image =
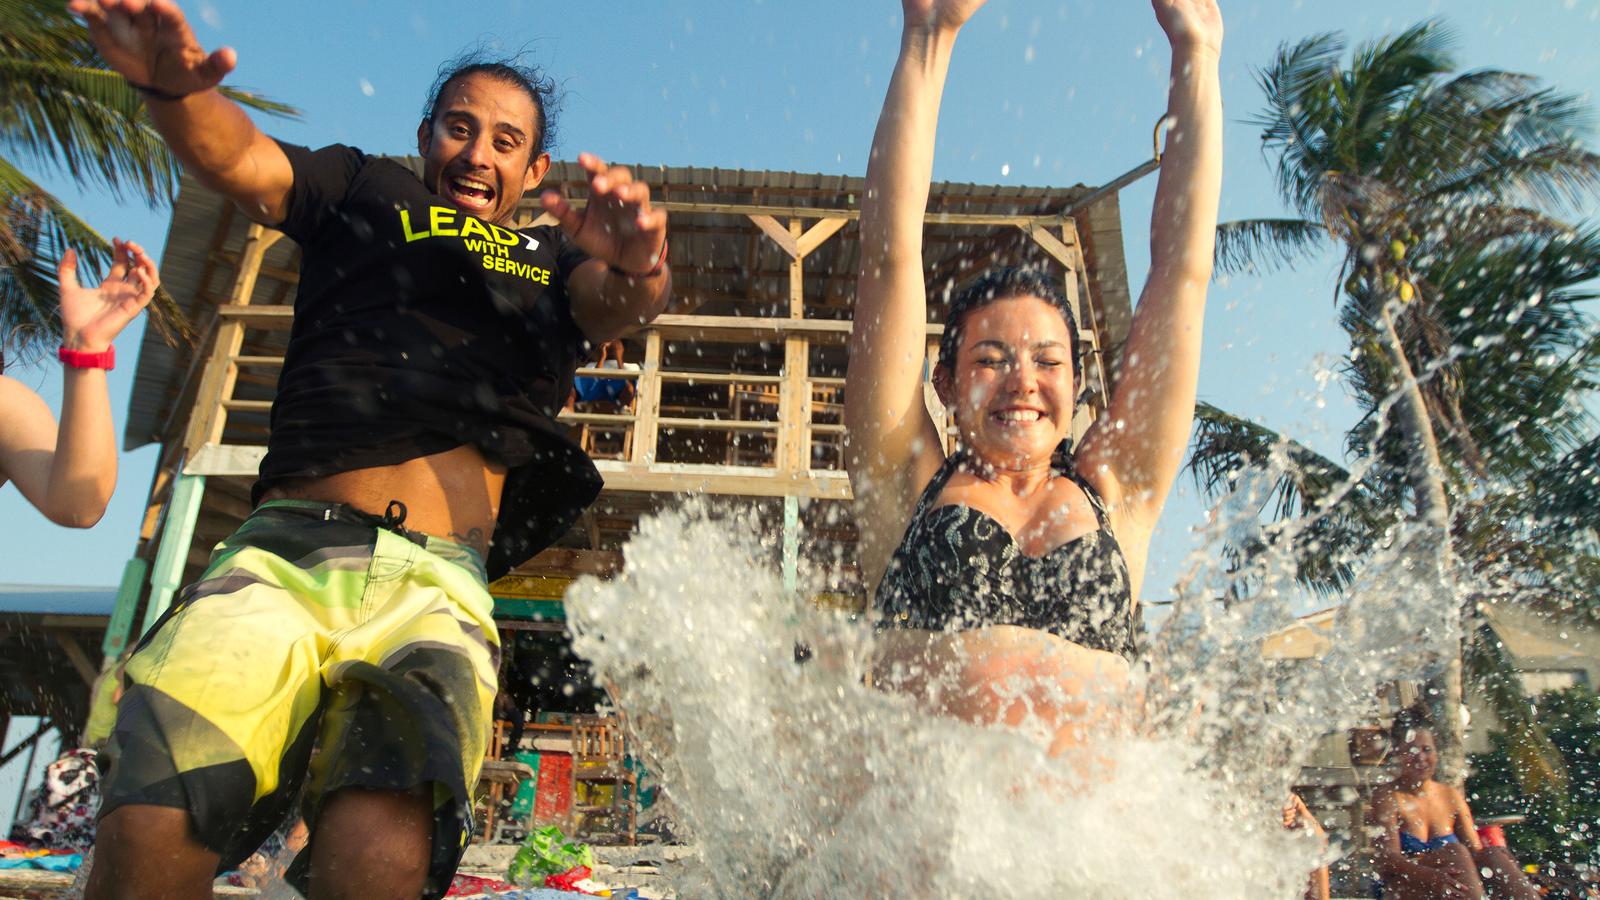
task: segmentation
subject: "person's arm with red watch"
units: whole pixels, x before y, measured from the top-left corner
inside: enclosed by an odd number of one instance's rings
[[[60,427],[43,399],[17,380],[0,376],[0,484],[12,480],[27,500],[53,522],[70,527],[90,527],[100,520],[116,484],[117,455],[106,374],[113,364],[112,340],[148,305],[160,281],[154,263],[136,243],[113,240],[113,267],[98,288],[81,287],[76,278],[77,255],[70,250],[63,254],[58,272],[63,343],[59,355],[64,370]]]

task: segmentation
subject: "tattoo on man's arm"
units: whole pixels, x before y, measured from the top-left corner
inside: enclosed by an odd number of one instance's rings
[[[447,536],[456,541],[481,550],[486,547],[486,537],[483,529],[475,527],[464,533],[450,532]]]

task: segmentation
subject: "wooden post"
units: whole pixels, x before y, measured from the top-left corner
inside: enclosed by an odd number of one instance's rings
[[[646,346],[644,359],[636,385],[636,406],[635,431],[630,462],[637,464],[647,464],[655,462],[662,381],[660,374],[662,351],[662,336],[658,330],[652,329],[645,333]]]
[[[801,473],[809,468],[809,423],[811,412],[810,392],[807,385],[809,341],[799,333],[785,336],[785,356],[779,400],[779,434],[776,467],[780,473]],[[793,320],[804,319],[803,255],[793,255],[789,269],[789,294],[788,317]],[[797,245],[803,233],[800,218],[790,218],[789,234]]]
[[[13,811],[12,822],[16,822],[29,795],[29,785],[40,740],[48,729],[45,718],[41,716],[39,727],[26,743],[28,750],[26,761],[23,766],[20,785],[17,800]],[[10,752],[14,753],[25,745],[20,745]]]
[[[782,574],[784,589],[791,594],[798,589],[798,565],[800,532],[798,496],[788,495],[783,498],[782,561]]]
[[[118,589],[115,604],[102,644],[103,661],[108,664],[119,656],[127,646],[129,635],[142,587],[149,570],[148,562],[136,555],[126,563]]]
[[[152,589],[139,635],[144,635],[170,604],[173,596],[180,586],[204,492],[205,476],[179,474],[168,504],[160,545],[152,572]]]
[[[1088,378],[1091,366],[1096,374],[1098,393],[1088,398],[1092,416],[1108,409],[1111,384],[1111,375],[1100,337],[1104,329],[1089,283],[1087,263],[1078,234],[1075,220],[1068,219],[1061,224],[1062,239],[1070,245],[1076,264],[1066,278],[1069,295],[1079,315],[1078,324],[1083,345],[1084,377]]]

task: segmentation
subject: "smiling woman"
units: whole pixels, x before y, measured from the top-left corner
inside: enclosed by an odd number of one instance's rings
[[[1221,166],[1218,67],[1223,25],[1214,0],[1152,0],[1172,49],[1169,152],[1164,156],[1152,225],[1152,270],[1129,333],[1123,370],[1107,411],[1074,454],[1070,439],[1081,373],[1076,322],[1061,291],[1041,272],[1007,269],[986,274],[961,291],[952,303],[932,383],[956,423],[958,447],[946,458],[942,434],[923,402],[921,367],[926,288],[922,272],[922,235],[940,96],[957,33],[984,0],[903,0],[905,22],[900,54],[874,140],[861,223],[863,258],[846,394],[847,462],[863,528],[863,566],[883,573],[875,595],[889,686],[910,693],[937,711],[976,721],[1034,726],[1054,752],[1065,751],[1108,726],[1101,712],[1120,704],[1139,635],[1138,595],[1152,530],[1181,462],[1192,420],[1206,287],[1209,280]]]

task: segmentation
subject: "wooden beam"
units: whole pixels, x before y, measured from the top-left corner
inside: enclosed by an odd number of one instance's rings
[[[798,234],[792,233],[777,222],[772,216],[763,214],[748,214],[749,220],[757,226],[762,232],[787,253],[792,260],[801,255],[798,246]]]
[[[772,339],[793,333],[806,335],[812,339],[835,338],[843,341],[850,332],[852,322],[846,319],[781,318],[777,317],[737,316],[665,315],[659,316],[645,329],[647,348],[650,334],[660,334],[666,337],[752,343]],[[243,307],[219,309],[219,314],[225,318],[247,321],[255,327],[290,327],[293,315],[292,307]],[[943,333],[942,324],[930,324],[925,327],[930,337]],[[243,405],[262,401],[235,401]],[[608,376],[618,374],[607,369]],[[641,374],[639,380],[641,385],[645,377]]]
[[[511,574],[526,575],[539,575],[552,573],[610,575],[621,570],[623,566],[623,556],[620,552],[600,550],[582,550],[563,548],[548,548],[514,569]]]
[[[706,372],[662,370],[661,376],[664,381],[685,382],[692,386],[699,384],[738,384],[771,385],[781,384],[783,380],[781,376],[748,374],[733,372]]]
[[[262,265],[259,269],[259,275],[269,278],[279,283],[280,287],[280,295],[286,289],[298,284],[300,276],[298,269],[291,269]],[[243,253],[239,251],[223,250],[216,250],[210,255],[214,257],[214,262],[236,267],[242,265]]]
[[[773,469],[685,464],[658,464],[643,466],[606,460],[596,460],[595,464],[604,477],[607,491],[671,493],[697,493],[767,497],[799,496],[818,499],[849,500],[851,495],[845,472],[817,471],[782,474]]]
[[[292,305],[263,305],[259,306],[234,307],[230,306],[219,307],[216,311],[217,316],[225,322],[233,320],[237,320],[250,323],[253,327],[288,329],[292,324],[294,310]]]
[[[635,411],[636,420],[632,448],[632,462],[636,464],[647,464],[655,461],[658,436],[657,421],[660,415],[661,395],[661,384],[660,373],[662,353],[662,333],[655,328],[646,333],[645,357],[636,386]]]
[[[684,430],[774,432],[780,431],[782,424],[780,413],[780,420],[746,420],[678,417],[657,417],[658,429],[675,431]]]
[[[796,238],[797,255],[803,257],[808,255],[840,230],[848,223],[849,219],[842,217],[832,217],[820,221],[808,229]]]
[[[60,629],[50,629],[50,633],[61,647],[69,661],[82,678],[87,686],[92,688],[97,675],[97,671],[90,661],[87,655],[70,632]]]
[[[1035,224],[1024,230],[1039,247],[1074,274],[1081,268],[1081,256],[1074,249],[1052,234],[1043,225]],[[1063,237],[1069,236],[1067,230],[1063,226]]]
[[[32,735],[2,754],[0,754],[0,768],[9,762],[24,750],[28,749],[38,740],[53,727],[53,720],[43,719]]]

